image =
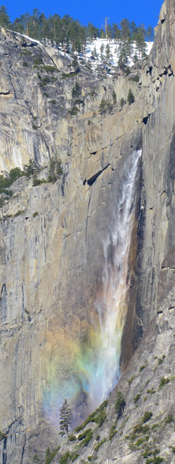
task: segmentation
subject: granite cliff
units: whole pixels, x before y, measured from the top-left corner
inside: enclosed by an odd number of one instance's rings
[[[1,300],[0,377],[1,391],[0,400],[1,464],[30,464],[34,458],[43,463],[47,446],[54,450],[58,445],[59,406],[66,396],[73,398],[74,424],[80,423],[98,405],[94,396],[90,404],[88,387],[94,382],[93,360],[99,360],[102,344],[97,304],[104,292],[104,268],[105,264],[104,241],[109,243],[107,260],[111,269],[115,269],[113,242],[109,238],[119,216],[118,204],[122,205],[120,218],[124,216],[127,194],[123,199],[123,185],[129,184],[128,178],[133,162],[133,154],[139,154],[128,212],[130,220],[130,239],[127,243],[127,270],[125,277],[125,294],[120,321],[121,356],[120,363],[122,376],[104,408],[103,420],[96,432],[94,422],[84,426],[92,430],[91,441],[83,447],[76,432],[73,442],[63,443],[53,462],[58,463],[61,456],[69,450],[72,455],[64,462],[83,462],[96,460],[100,463],[125,462],[146,462],[143,453],[148,447],[147,458],[157,460],[156,448],[160,447],[162,459],[173,463],[174,403],[174,338],[175,330],[174,307],[175,214],[174,207],[174,138],[175,10],[175,0],[165,0],[162,7],[151,54],[139,69],[133,69],[129,77],[117,76],[108,79],[92,74],[86,65],[80,66],[80,72],[74,69],[71,61],[56,50],[41,45],[19,34],[1,30],[0,45],[1,80],[0,85],[1,148],[0,163],[1,173],[5,175],[14,167],[23,168],[30,158],[35,159],[40,168],[39,178],[47,180],[49,161],[52,156],[59,156],[64,174],[54,183],[44,182],[34,187],[32,178],[21,177],[12,184],[12,196],[2,193],[0,215],[0,270]],[[116,394],[121,389],[126,399],[125,413],[116,424],[115,408]],[[143,420],[145,412],[151,412],[149,429],[132,430]],[[130,88],[136,100],[130,105],[126,102],[121,109],[120,100],[126,100]],[[106,103],[106,108],[100,112],[99,107],[102,98]]]

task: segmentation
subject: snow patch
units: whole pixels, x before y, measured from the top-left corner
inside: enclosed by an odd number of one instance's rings
[[[92,68],[96,68],[98,65],[102,64],[101,53],[101,49],[102,45],[104,48],[103,53],[104,58],[106,54],[106,49],[107,45],[109,45],[110,57],[110,62],[112,67],[116,67],[118,65],[119,53],[120,43],[113,39],[110,40],[108,39],[97,38],[92,41],[87,41],[84,56],[86,60],[91,62],[92,66]],[[153,45],[153,42],[146,42],[146,54],[149,55]],[[129,66],[133,66],[134,62],[133,61],[133,57],[136,51],[136,47],[137,46],[133,45],[133,53],[131,57],[129,59]],[[78,55],[78,57],[81,61],[83,55]],[[97,56],[94,55],[97,54]]]

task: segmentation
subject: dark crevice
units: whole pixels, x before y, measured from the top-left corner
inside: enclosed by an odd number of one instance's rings
[[[88,223],[89,212],[91,199],[92,194],[92,190],[91,189],[90,194],[88,205],[87,215],[86,222],[85,237],[85,242],[87,242],[87,237]]]
[[[161,21],[161,25],[162,24],[165,22],[165,18],[164,17]]]
[[[89,179],[86,181],[89,186],[92,186],[93,184],[100,175],[108,168],[110,164],[108,164],[105,168],[99,171],[95,174]]]
[[[147,73],[151,73],[149,74],[152,75],[152,66],[150,66],[147,72]]]
[[[65,185],[66,181],[67,173],[64,173],[62,178],[61,189],[62,195],[64,198],[65,190]]]
[[[5,436],[3,442],[3,450],[6,450],[7,444],[7,436]]]
[[[163,74],[162,72],[160,75],[161,78],[163,75],[167,75],[168,73],[168,76],[174,75],[173,72],[172,67],[171,69],[171,65],[167,66],[169,67],[164,68]]]
[[[26,441],[26,435],[25,437],[25,441],[22,447],[22,453],[21,460],[21,464],[23,464],[23,460],[25,451]]]
[[[5,437],[3,441],[3,445],[2,460],[2,464],[6,464],[7,462],[7,450],[6,452],[7,444],[7,437]]]
[[[4,452],[2,454],[2,464],[6,464],[7,462],[7,454],[8,453]]]
[[[147,125],[148,120],[150,116],[150,113],[149,115],[143,118],[142,122],[146,125]]]
[[[6,284],[3,284],[1,290],[1,295],[3,298],[3,296],[6,292]]]
[[[0,95],[9,95],[10,93],[10,91],[3,91],[5,92],[0,92]]]
[[[170,68],[168,68],[170,72],[169,71],[169,76],[173,75],[174,76],[173,70],[172,69],[170,64],[169,67]]]
[[[96,155],[97,153],[97,151],[89,153],[92,155]]]
[[[24,48],[30,47],[34,47],[38,45],[37,42],[33,42],[29,44],[29,43],[24,42],[20,45]]]

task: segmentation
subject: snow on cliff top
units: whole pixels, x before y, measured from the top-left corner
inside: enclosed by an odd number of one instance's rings
[[[101,53],[101,46],[103,45],[104,48],[103,53],[104,58],[106,54],[106,48],[109,44],[110,54],[110,68],[116,67],[118,63],[119,55],[119,42],[116,41],[116,39],[100,38],[97,38],[90,41],[87,40],[85,49],[84,53],[76,54],[79,60],[85,59],[87,61],[91,62],[92,68],[94,70],[100,65],[102,64]],[[44,44],[37,40],[15,31],[15,35],[16,34],[29,40],[36,43],[44,49]],[[146,42],[146,54],[149,55],[153,45],[153,42]],[[131,66],[134,64],[133,60],[133,56],[135,53],[135,47],[133,44],[133,55],[129,59],[128,65]],[[65,53],[65,51],[59,47],[59,51],[62,55],[67,56],[71,61],[72,59],[69,54]],[[51,46],[51,43],[46,44]],[[112,69],[111,70],[113,73]]]
[[[110,61],[112,66],[117,66],[119,55],[119,43],[114,39],[110,39],[112,40],[106,39],[97,38],[92,41],[87,41],[86,46],[86,60],[91,61],[93,61],[93,65],[97,65],[101,64],[101,46],[103,45],[104,49],[103,54],[105,57],[106,46],[109,45],[110,53],[111,57]],[[153,42],[146,42],[146,54],[148,54],[149,55],[153,45]],[[133,66],[133,62],[132,58],[130,59],[129,60],[129,66]],[[98,57],[94,56],[94,51],[95,49],[97,56]]]

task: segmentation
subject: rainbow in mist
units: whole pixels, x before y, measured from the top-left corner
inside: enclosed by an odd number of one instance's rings
[[[55,426],[59,426],[59,410],[65,398],[72,405],[75,424],[81,421],[107,397],[118,381],[120,374],[119,368],[121,349],[121,339],[127,311],[126,296],[129,284],[128,277],[128,261],[133,223],[134,209],[134,191],[137,173],[138,160],[141,155],[141,151],[135,151],[129,159],[128,168],[125,166],[126,175],[121,194],[116,206],[114,207],[112,224],[110,224],[107,236],[103,237],[104,265],[102,279],[102,289],[97,295],[94,305],[94,323],[91,324],[84,322],[83,332],[87,334],[82,344],[78,344],[76,335],[76,328],[72,328],[73,337],[64,329],[58,334],[55,329],[47,334],[46,350],[48,350],[49,366],[47,370],[47,380],[45,384],[43,402],[45,415]]]

